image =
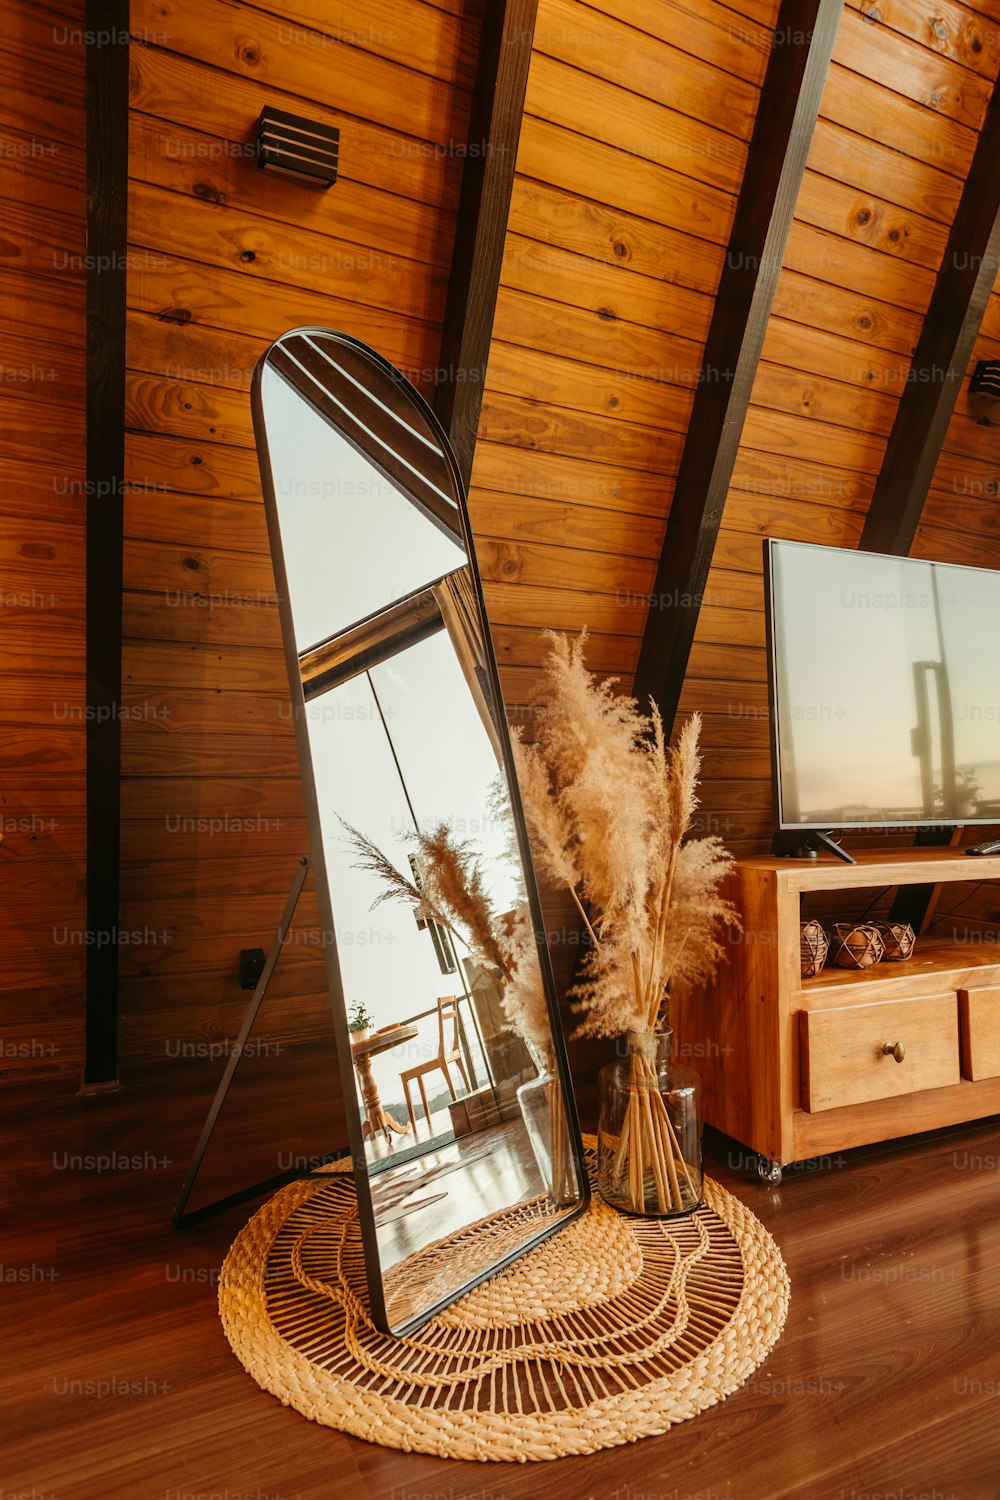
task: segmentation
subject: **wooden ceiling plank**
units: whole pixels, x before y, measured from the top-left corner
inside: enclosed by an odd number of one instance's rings
[[[987,307],[1000,259],[1000,78],[995,85],[918,340],[906,388],[900,400],[860,541],[862,549],[905,555],[910,550],[943,447],[954,408]]]
[[[650,608],[634,688],[641,701],[651,695],[659,705],[669,734],[675,717],[721,519],[736,459],[801,181],[843,8],[842,0],[782,0],[775,33],[785,41],[771,50],[702,365],[702,371],[683,451],[654,588],[655,599],[664,606]]]
[[[503,258],[538,0],[501,0],[485,8],[469,128],[469,149],[464,165],[449,289],[443,324],[435,408],[451,440],[464,481],[469,483]]]

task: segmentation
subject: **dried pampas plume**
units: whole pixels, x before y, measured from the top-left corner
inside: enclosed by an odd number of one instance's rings
[[[544,1057],[550,1070],[554,1067],[551,1027],[536,946],[535,932],[527,902],[522,902],[516,910],[509,936],[509,951],[512,973],[509,983],[502,988],[501,1002],[508,1020],[516,1033],[540,1055]]]
[[[574,641],[552,633],[541,694],[548,706],[539,714],[535,743],[529,744],[515,731],[515,756],[530,839],[539,866],[551,879],[568,886],[592,941],[582,978],[574,988],[575,1009],[583,1015],[578,1034],[613,1036],[628,1032],[648,1033],[658,1025],[667,984],[672,979],[694,981],[710,978],[723,954],[722,932],[739,923],[733,906],[719,894],[719,885],[733,862],[719,839],[687,840],[697,806],[699,715],[691,715],[674,746],[666,744],[661,716],[654,703],[647,718],[633,699],[615,694],[613,680],[597,684],[584,665],[586,631]]]
[[[496,934],[496,919],[484,885],[478,856],[471,841],[454,842],[447,824],[441,822],[429,834],[418,831],[416,835],[422,894],[438,909],[447,913],[451,930],[461,932],[472,950],[509,980],[511,976],[508,956],[504,953]]]
[[[417,879],[407,878],[371,839],[341,818],[347,840],[358,857],[354,867],[375,874],[383,887],[372,903],[373,908],[386,901],[399,900],[412,907],[417,917],[432,920],[450,932],[498,977],[503,1007],[513,1029],[540,1054],[551,1055],[551,1036],[546,999],[535,942],[534,928],[527,902],[521,902],[513,914],[497,917],[487,893],[477,851],[471,841],[455,841],[447,824],[441,823],[429,833],[418,831],[410,836],[416,847]],[[498,792],[491,804],[499,816],[510,817],[508,800]],[[511,841],[515,838],[511,819]]]
[[[385,887],[372,901],[372,909],[388,900],[400,900],[412,907],[419,918],[433,920],[459,938],[471,951],[510,980],[509,958],[497,937],[495,917],[483,883],[479,861],[471,841],[455,842],[446,823],[438,824],[430,834],[418,831],[411,835],[418,848],[419,881],[407,878],[369,837],[341,818],[347,841],[359,857],[354,867],[374,874]]]

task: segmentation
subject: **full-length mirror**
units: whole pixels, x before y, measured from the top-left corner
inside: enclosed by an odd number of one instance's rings
[[[311,830],[312,850],[373,1314],[390,1333],[406,1331],[568,1221],[583,1207],[586,1187],[554,996],[461,484],[446,438],[418,392],[377,354],[341,333],[301,328],[284,336],[263,356],[254,381],[254,415]]]

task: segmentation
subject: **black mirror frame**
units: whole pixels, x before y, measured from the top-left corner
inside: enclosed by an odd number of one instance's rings
[[[251,390],[252,415],[275,580],[311,846],[311,860],[324,938],[324,953],[347,1126],[373,1320],[378,1329],[394,1337],[413,1332],[468,1291],[493,1276],[584,1213],[590,1200],[590,1187],[542,912],[514,764],[503,698],[471,530],[465,486],[449,440],[436,414],[413,384],[383,356],[350,335],[314,325],[294,328],[272,343],[255,366]],[[454,480],[467,557],[482,625],[489,682],[497,709],[497,729],[533,926],[556,1063],[570,1135],[570,1146],[580,1190],[580,1201],[561,1218],[540,1230],[519,1248],[460,1285],[455,1291],[393,1329],[390,1325],[383,1293],[381,1268],[348,1027],[347,1011],[337,950],[302,683],[293,625],[263,405],[262,378],[270,355],[290,338],[318,334],[362,356],[404,392],[437,438]],[[326,422],[327,418],[301,390],[296,393]]]

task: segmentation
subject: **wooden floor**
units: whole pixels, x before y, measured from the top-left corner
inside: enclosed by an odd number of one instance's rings
[[[779,1241],[792,1275],[792,1305],[784,1337],[762,1369],[730,1400],[659,1438],[603,1454],[544,1465],[473,1465],[387,1451],[315,1426],[258,1389],[230,1354],[215,1311],[215,1274],[228,1245],[251,1210],[238,1207],[178,1235],[169,1218],[201,1110],[175,1072],[134,1082],[119,1095],[87,1100],[8,1094],[0,1136],[4,1186],[1,1495],[7,1500],[310,1500],[336,1496],[403,1500],[521,1500],[547,1494],[578,1500],[826,1500],[995,1500],[1000,1494],[1000,1121],[956,1128],[789,1173],[780,1189],[768,1189],[749,1175],[734,1144],[716,1136],[707,1143],[711,1171],[753,1208]],[[238,1132],[222,1130],[214,1166],[215,1183],[244,1186],[279,1138],[310,1155],[318,1122],[284,1096],[276,1069]],[[250,1150],[250,1119],[256,1120],[264,1153]]]

